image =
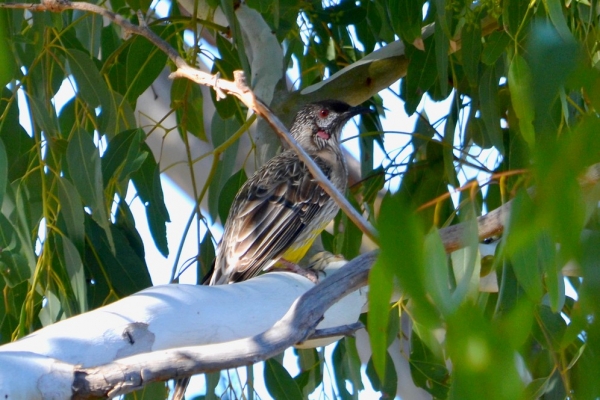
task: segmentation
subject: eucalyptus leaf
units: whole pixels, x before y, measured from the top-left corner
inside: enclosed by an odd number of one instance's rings
[[[80,50],[68,48],[65,53],[67,57],[69,68],[77,84],[79,96],[91,107],[95,108],[109,103],[110,96],[108,88],[104,80],[101,76],[95,64],[89,56]]]
[[[269,359],[265,362],[264,373],[264,377],[267,389],[273,398],[280,399],[300,400],[303,399],[302,392],[294,380],[283,366],[279,362],[274,359]]]
[[[83,201],[85,205],[91,208],[94,220],[105,230],[108,242],[114,253],[114,245],[111,232],[109,226],[110,224],[104,200],[104,196],[103,192],[101,162],[99,152],[89,134],[81,129],[77,129],[69,142],[67,150],[67,161],[69,172],[72,182]]]

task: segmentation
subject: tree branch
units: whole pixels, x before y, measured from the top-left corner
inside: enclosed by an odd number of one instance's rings
[[[137,355],[120,359],[114,362],[93,368],[75,368],[74,399],[85,399],[104,396],[113,397],[134,391],[149,383],[201,373],[221,370],[254,363],[265,360],[306,339],[315,332],[315,328],[327,310],[337,301],[366,284],[370,269],[377,256],[377,250],[358,257],[351,261],[343,268],[299,297],[281,320],[263,333],[252,337],[219,344],[186,347]]]
[[[139,25],[134,25],[118,14],[96,5],[84,2],[71,2],[67,0],[43,0],[42,4],[24,3],[0,3],[0,8],[19,9],[26,9],[33,12],[45,11],[60,12],[64,10],[73,9],[99,14],[120,26],[127,32],[142,36],[154,44],[168,56],[176,66],[177,70],[171,74],[169,78],[186,78],[202,85],[212,87],[217,94],[217,99],[224,98],[226,93],[236,97],[257,114],[266,120],[279,137],[297,153],[299,157],[307,166],[314,178],[364,234],[378,244],[377,232],[369,222],[359,213],[352,206],[340,192],[335,188],[316,164],[298,144],[276,115],[269,108],[265,103],[256,97],[250,88],[246,84],[242,71],[235,71],[235,82],[219,79],[219,75],[212,75],[191,66],[166,42],[143,24]]]

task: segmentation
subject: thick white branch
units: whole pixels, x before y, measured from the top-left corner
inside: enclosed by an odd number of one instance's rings
[[[114,396],[135,390],[150,382],[243,365],[266,359],[309,337],[325,313],[318,330],[355,323],[366,302],[366,291],[356,289],[365,285],[368,270],[375,257],[373,252],[352,261],[354,267],[331,273],[343,263],[338,263],[328,270],[328,277],[316,286],[303,277],[289,273],[270,273],[242,283],[212,287],[189,285],[165,285],[153,287],[96,310],[48,326],[18,341],[0,347],[0,394],[9,398],[42,399],[53,393],[52,398],[67,398],[71,396],[71,386],[75,385],[82,396]],[[303,346],[320,346],[333,342],[338,338],[326,338],[310,343]],[[51,389],[40,389],[39,382],[52,382]],[[351,292],[335,305],[336,300]]]

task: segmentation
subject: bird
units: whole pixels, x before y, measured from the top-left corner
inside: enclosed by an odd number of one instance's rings
[[[242,185],[234,199],[226,222],[222,239],[217,249],[215,262],[209,279],[205,279],[204,284],[213,285],[228,284],[247,280],[272,267],[278,263],[288,267],[296,265],[303,257],[316,239],[338,212],[339,207],[312,176],[305,164],[293,150],[288,149],[271,159],[259,169]],[[359,114],[373,112],[369,107],[352,106],[342,101],[330,99],[306,104],[297,112],[289,132],[341,194],[345,192],[347,185],[347,165],[339,143],[342,129],[351,118]],[[173,400],[182,400],[190,377],[176,380]]]
[[[297,264],[304,256],[315,240],[338,212],[339,207],[313,177],[294,150],[288,149],[268,161],[240,188],[233,202],[225,225],[223,237],[218,248],[214,268],[209,284],[214,285],[233,283],[249,279],[279,263],[288,268]],[[347,184],[347,166],[340,144],[340,135],[343,127],[354,116],[372,110],[361,106],[353,107],[339,100],[325,100],[304,105],[295,116],[290,133],[339,191],[344,194]]]

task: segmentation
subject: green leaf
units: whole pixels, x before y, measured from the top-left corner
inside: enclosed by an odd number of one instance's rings
[[[203,98],[202,93],[198,84],[187,79],[177,79],[173,81],[171,92],[171,107],[176,110],[177,124],[178,128],[181,135],[185,135],[188,131],[201,140],[207,142],[207,137],[204,129],[203,108]]]
[[[526,29],[522,29],[521,26],[525,26],[528,19],[525,18],[529,2],[518,0],[507,0],[502,2],[503,10],[503,21],[505,30],[512,36],[516,38],[517,34],[521,28],[520,34],[526,33]]]
[[[482,51],[482,44],[481,40],[482,36],[481,29],[478,19],[476,17],[475,22],[466,23],[462,30],[462,61],[465,74],[471,87],[477,87],[479,83],[479,63]]]
[[[219,194],[218,201],[218,214],[220,219],[223,224],[227,221],[231,207],[235,197],[239,190],[248,179],[244,169],[242,168],[228,179],[223,186]]]
[[[538,342],[544,347],[557,352],[561,350],[562,339],[566,331],[567,325],[560,312],[552,312],[549,306],[542,305],[537,306],[537,319],[538,323],[532,333]]]
[[[140,10],[145,15],[148,11],[152,2],[151,0],[126,0],[127,3],[131,8],[134,11]]]
[[[58,125],[56,115],[45,106],[43,101],[33,96],[29,96],[28,98],[30,106],[30,110],[34,120],[38,125],[42,131],[50,137],[54,137],[58,136]]]
[[[409,360],[410,366],[411,376],[416,386],[420,387],[431,394],[434,398],[443,399],[448,397],[450,375],[443,358],[436,356],[414,331],[410,337],[410,356]]]
[[[405,100],[405,111],[410,115],[414,113],[421,100],[422,96],[432,87],[438,75],[436,60],[436,52],[435,48],[436,44],[432,36],[424,41],[425,51],[414,49],[410,52],[410,62],[408,66],[406,78],[401,81],[406,89],[402,91],[402,95]]]
[[[165,382],[154,382],[147,385],[145,385],[143,389],[135,391],[136,392],[126,394],[124,397],[124,400],[163,400],[168,398],[169,393],[169,389]],[[129,0],[128,3],[132,3],[137,2],[137,0]]]
[[[430,294],[435,305],[441,310],[443,314],[447,314],[452,311],[450,287],[449,286],[449,268],[447,256],[438,231],[434,230],[425,236],[424,247],[424,252],[428,255],[425,259],[424,268],[425,275],[429,278],[425,280],[426,292]]]
[[[536,400],[541,398],[548,390],[552,383],[552,379],[551,379],[553,375],[547,376],[549,377],[535,379],[530,382],[525,389],[525,394],[524,399],[531,400]]]
[[[369,283],[370,287],[378,288],[375,290],[370,290],[368,295],[369,299],[368,330],[372,353],[372,358],[374,367],[380,375],[385,376],[387,355],[388,332],[390,302],[393,289],[393,271],[389,270],[389,266],[382,260],[381,254],[373,266],[369,275]]]
[[[166,228],[166,223],[170,221],[169,214],[164,202],[164,197],[160,177],[159,167],[149,147],[145,143],[141,143],[141,150],[148,154],[141,166],[138,170],[132,173],[131,177],[132,181],[141,200],[145,207],[149,227],[155,244],[158,250],[166,257],[169,253]]]
[[[93,108],[108,104],[110,97],[107,85],[101,76],[95,64],[90,57],[90,56],[79,50],[70,48],[65,51],[68,62],[69,70],[72,74],[77,84],[78,91],[78,95],[85,101],[87,105]]]
[[[98,56],[101,45],[101,33],[103,26],[103,18],[101,15],[81,10],[73,10],[73,20],[77,20],[77,24],[74,24],[76,37],[82,45],[91,55]]]
[[[519,127],[523,137],[532,150],[535,144],[535,133],[533,123],[535,116],[533,105],[533,99],[531,95],[531,72],[527,63],[519,54],[515,54],[510,65],[508,75],[508,82],[510,90],[513,109],[519,120]]]
[[[557,100],[559,90],[565,83],[568,77],[574,70],[581,57],[581,51],[579,43],[571,36],[567,37],[562,36],[548,23],[536,23],[528,41],[526,52],[528,56],[527,61],[531,69],[532,85],[530,90],[533,94],[535,117],[534,123],[536,134],[551,138],[555,138],[556,126],[551,113],[553,103]]]
[[[406,0],[400,1],[390,0],[388,4],[391,23],[394,29],[395,33],[399,35],[406,44],[412,44],[416,39],[421,37],[421,27],[423,18],[422,14],[423,10],[423,0]]]
[[[78,304],[77,314],[88,310],[87,303],[87,286],[83,264],[78,250],[68,237],[61,237],[62,247],[62,254],[72,291]]]
[[[565,279],[558,264],[555,244],[551,237],[547,234],[542,234],[538,239],[537,249],[538,253],[538,262],[541,270],[545,273],[544,280],[550,306],[553,312],[559,312],[563,308],[566,299],[565,290]]]
[[[64,221],[66,226],[66,233],[70,240],[83,255],[84,241],[84,213],[82,201],[75,187],[64,177],[59,177],[57,180],[58,192],[60,207],[60,214]]]
[[[231,36],[235,45],[235,51],[242,70],[243,70],[247,80],[247,84],[251,87],[253,86],[252,75],[250,69],[249,61],[246,54],[242,31],[239,25],[235,12],[234,4],[227,0],[219,0],[220,7],[228,22],[231,32]],[[221,53],[222,57],[223,53]]]
[[[67,161],[69,173],[73,184],[83,200],[84,204],[92,209],[92,217],[105,231],[114,254],[114,248],[107,211],[105,207],[102,180],[101,162],[99,152],[89,134],[81,129],[77,129],[74,133],[69,142],[67,150]]]
[[[498,92],[498,79],[495,72],[495,68],[491,67],[486,67],[479,84],[480,108],[481,115],[488,135],[495,148],[502,154],[504,154],[504,149],[503,134],[500,125],[500,120]]]
[[[8,171],[7,178],[10,183],[24,176],[27,172],[29,168],[40,164],[35,162],[30,165],[31,160],[35,152],[32,151],[35,145],[34,139],[30,137],[20,124],[18,103],[12,92],[6,88],[0,89],[0,114],[4,116],[0,122],[0,137],[4,144],[7,157],[7,165]]]
[[[444,32],[442,25],[438,22],[436,22],[434,35],[435,45],[436,66],[437,68],[438,78],[440,85],[440,89],[442,93],[448,93],[448,63],[449,45],[449,41]],[[439,21],[438,17],[437,21]]]
[[[144,259],[137,254],[127,236],[117,227],[110,224],[111,234],[114,238],[115,254],[111,250],[111,245],[108,240],[106,233],[93,219],[86,215],[85,221],[86,237],[86,244],[84,264],[86,269],[86,280],[88,284],[87,290],[89,307],[93,309],[120,298],[127,296],[152,285],[151,279]]]
[[[424,244],[423,229],[410,205],[400,192],[392,196],[386,196],[382,201],[378,224],[380,235],[381,252],[370,274],[369,283],[371,289],[369,293],[369,303],[368,326],[371,345],[373,353],[373,363],[381,377],[385,372],[385,360],[389,314],[389,304],[395,278],[397,278],[403,293],[411,298],[414,303],[413,318],[429,328],[436,325],[438,320],[437,311],[433,308],[425,289]]]
[[[199,261],[198,265],[199,269],[197,272],[197,283],[202,284],[210,271],[212,267],[215,260],[216,255],[215,248],[213,242],[213,237],[210,231],[208,229],[205,235],[200,244],[200,248]]]
[[[334,245],[334,253],[343,255],[345,259],[351,260],[359,255],[361,246],[363,233],[347,216],[344,212],[338,214],[335,220]],[[349,195],[348,200],[353,207],[360,213],[361,211],[360,206],[354,197]]]
[[[26,259],[20,253],[21,244],[14,228],[10,221],[2,214],[0,214],[0,272],[9,287],[14,287],[20,283],[30,278],[31,272]]]
[[[445,175],[449,184],[455,187],[461,186],[460,185],[456,175],[456,170],[454,164],[454,141],[458,116],[458,103],[456,100],[452,102],[451,112],[448,116],[444,130],[442,152]]]
[[[355,339],[351,337],[346,337],[338,342],[332,354],[333,367],[336,386],[339,394],[342,399],[348,399],[355,398],[358,391],[363,389],[360,370],[361,368],[361,362],[356,349]],[[353,387],[353,397],[346,387],[349,382]]]
[[[127,89],[126,99],[134,105],[137,99],[156,79],[165,67],[167,60],[167,55],[144,37],[140,36],[135,36],[130,43],[127,54],[126,65],[126,75]],[[166,27],[155,27],[150,28],[163,39],[167,39],[174,34],[174,26],[170,25]]]
[[[521,245],[519,249],[511,256],[513,268],[518,281],[533,302],[538,302],[541,298],[543,293],[542,278],[541,272],[539,269],[537,257],[537,250],[533,243],[527,243]]]
[[[507,47],[510,42],[510,36],[504,31],[493,31],[486,39],[485,44],[483,50],[481,59],[483,63],[492,66],[497,62],[501,55],[503,55]]]
[[[309,395],[315,391],[315,389],[323,383],[323,361],[319,353],[316,349],[295,349],[298,357],[298,365],[301,371],[294,379],[302,391],[304,398],[308,398]]]
[[[386,360],[385,365],[386,367],[385,372],[381,375],[375,368],[372,357],[367,364],[366,373],[374,389],[378,391],[382,392],[382,398],[393,398],[396,396],[398,381],[398,374],[396,373],[395,366],[391,357],[387,351],[385,352]]]
[[[104,185],[108,187],[109,181],[113,180],[118,183],[128,178],[130,174],[138,170],[146,158],[148,153],[141,151],[141,144],[145,137],[143,130],[139,129],[132,129],[120,133],[114,137],[109,141],[108,146],[102,158],[102,174],[104,181]]]
[[[447,321],[446,348],[452,364],[452,380],[449,397],[453,399],[472,399],[511,400],[520,398],[524,386],[515,362],[515,351],[503,335],[492,327],[490,323],[476,306],[465,304]]]
[[[479,296],[479,287],[481,264],[481,256],[479,252],[479,245],[477,219],[474,210],[473,205],[470,201],[461,211],[462,222],[466,227],[465,232],[461,240],[464,246],[463,248],[451,254],[452,265],[456,287],[452,295],[452,304],[455,309],[468,298],[472,303],[476,302]],[[467,213],[466,217],[462,216]]]
[[[15,78],[14,75],[17,69],[15,59],[10,48],[9,41],[11,37],[8,27],[9,14],[9,10],[0,10],[0,88],[4,88],[9,82]]]
[[[234,169],[239,145],[239,141],[236,140],[225,150],[220,154],[220,161],[217,166],[216,170],[210,183],[208,195],[208,203],[209,213],[214,220],[219,214],[219,202],[221,190],[230,177]],[[218,113],[214,113],[211,126],[211,130],[213,146],[217,147],[222,144],[239,130],[241,125],[235,117],[231,117],[227,119],[223,120]]]
[[[435,0],[434,5],[435,3],[436,17],[436,25],[440,25],[446,37],[452,37],[453,33],[451,31],[451,27],[453,15],[451,8],[447,7],[447,4],[445,0]]]
[[[8,179],[8,158],[5,146],[3,141],[0,137],[0,208],[2,205],[4,196],[6,191]]]
[[[264,377],[267,390],[272,397],[276,399],[287,399],[302,400],[303,396],[301,391],[297,384],[284,367],[279,362],[274,359],[269,359],[265,361],[264,372]]]
[[[220,73],[222,77],[229,79],[233,79],[233,71],[242,69],[242,66],[239,60],[238,54],[232,44],[220,35],[217,35],[216,42],[220,57],[215,60],[211,73],[213,74]],[[237,105],[236,101],[232,96],[228,96],[224,99],[218,101],[216,100],[215,91],[211,90],[211,97],[214,105],[221,118],[225,120],[235,115],[237,111]]]
[[[572,34],[568,26],[563,9],[562,2],[559,0],[547,0],[543,3],[546,5],[550,19],[557,31],[563,39],[568,40],[572,39]]]

